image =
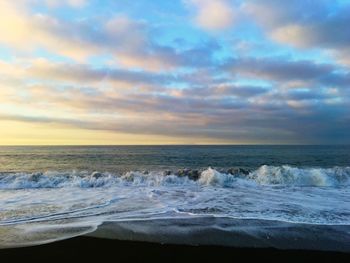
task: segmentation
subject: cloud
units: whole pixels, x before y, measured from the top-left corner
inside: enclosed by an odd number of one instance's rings
[[[270,37],[274,40],[278,42],[302,49],[318,49],[330,51],[341,61],[348,61],[350,56],[350,51],[349,47],[350,41],[350,34],[348,28],[350,21],[349,13],[350,11],[350,4],[345,1],[330,1],[322,0],[318,1],[314,0],[302,1],[294,0],[285,2],[285,1],[268,0],[260,1],[253,0],[245,3],[243,8],[247,14],[258,22],[258,25],[265,29]]]
[[[350,33],[348,33],[348,24],[350,23],[350,19],[348,15],[350,11],[350,5],[346,10],[342,10],[337,16],[331,16],[327,15],[319,20],[311,22],[308,24],[300,24],[296,23],[287,25],[282,25],[271,32],[272,38],[283,43],[290,44],[302,48],[311,48],[315,47],[319,48],[342,49],[348,49],[350,41]]]
[[[102,82],[105,84],[108,83],[121,84],[126,87],[154,85],[166,85],[178,80],[174,75],[170,74],[130,70],[111,67],[98,68],[92,67],[86,64],[58,63],[52,63],[43,59],[38,59],[30,62],[26,67],[27,75],[30,76],[46,80],[56,80],[67,83],[87,84],[91,85]]]
[[[202,41],[194,46],[180,50],[175,49],[174,47],[158,44],[151,35],[152,28],[147,23],[140,21],[134,21],[124,16],[117,16],[106,23],[102,31],[100,36],[91,41],[98,41],[98,45],[101,47],[105,46],[108,51],[115,54],[118,62],[127,67],[137,67],[150,70],[159,70],[161,69],[172,70],[178,67],[207,67],[212,65],[213,61],[213,54],[222,48],[216,41]]]
[[[291,0],[287,2],[278,0],[251,0],[247,1],[243,1],[242,10],[253,17],[260,25],[271,28],[275,28],[276,26],[290,23],[292,21],[296,23],[309,23],[313,21],[317,20],[322,17],[329,12],[330,8],[335,5],[327,0],[307,0],[301,2],[297,0]]]
[[[323,63],[322,64],[307,60],[303,60],[291,61],[286,59],[270,58],[253,58],[245,57],[243,58],[232,59],[223,65],[223,69],[227,70],[233,74],[241,74],[244,76],[256,77],[276,81],[284,81],[291,82],[300,81],[299,84],[304,85],[316,84],[321,85],[333,85],[346,87],[350,84],[349,71],[341,72],[337,72],[338,67],[335,65]]]
[[[45,59],[36,59],[32,60],[20,60],[14,63],[10,63],[0,62],[0,69],[4,75],[0,77],[0,83],[7,85],[9,90],[16,86],[25,85],[32,82],[45,84],[50,83],[54,83],[58,86],[80,86],[85,85],[99,89],[112,89],[116,91],[122,92],[123,90],[136,88],[145,89],[149,89],[152,87],[155,92],[159,86],[166,86],[178,81],[176,75],[169,74],[130,70],[112,67],[94,67],[87,64],[63,63],[54,63]]]
[[[77,30],[83,26],[77,24],[74,29],[67,24],[55,18],[45,14],[39,13],[31,14],[25,4],[29,1],[17,2],[1,1],[0,6],[0,42],[22,51],[29,53],[39,48],[44,48],[57,54],[74,58],[74,59],[81,60],[96,52],[96,47],[85,41],[73,32],[80,32]],[[62,37],[62,35],[69,36],[73,37]]]
[[[334,96],[323,91],[318,92],[307,90],[294,90],[279,93],[267,91],[257,94],[251,91],[254,95],[246,97],[232,98],[237,95],[236,90],[245,89],[244,87],[225,87],[224,89],[216,88],[204,90],[200,89],[184,90],[182,94],[175,97],[165,92],[161,94],[153,93],[132,93],[115,96],[106,93],[95,96],[78,89],[76,90],[70,89],[60,93],[54,92],[51,98],[43,92],[37,98],[42,98],[59,108],[82,110],[86,112],[98,112],[102,114],[97,118],[104,124],[94,125],[98,129],[102,129],[136,133],[156,134],[178,136],[193,136],[197,135],[216,138],[222,138],[234,140],[243,138],[245,133],[245,139],[266,140],[272,141],[278,138],[282,140],[299,140],[300,132],[298,128],[298,123],[304,123],[310,129],[303,128],[303,139],[317,141],[325,129],[318,131],[312,129],[312,127],[321,127],[325,121],[334,126],[334,130],[338,129],[341,121],[347,114],[347,110],[337,111],[337,106],[327,105],[325,101]],[[92,129],[93,125],[78,125],[85,129]],[[257,100],[249,102],[244,98],[252,98],[258,96]],[[261,131],[255,137],[253,131]],[[144,122],[140,118],[150,120]],[[91,118],[87,120],[79,119],[90,122]],[[118,116],[123,116],[120,120]],[[307,123],[312,121],[312,125]]]
[[[245,98],[251,98],[256,96],[261,95],[269,91],[269,89],[265,87],[255,86],[244,86],[224,84],[219,84],[219,85],[199,87],[193,88],[184,89],[180,92],[181,96],[188,97],[225,97],[229,96]]]
[[[13,116],[0,116],[2,119],[22,121],[30,123],[46,123],[74,127],[86,130],[101,130],[134,134],[152,134],[192,138],[213,138],[230,141],[274,143],[278,142],[291,143],[316,143],[322,141],[343,143],[349,142],[346,130],[350,129],[349,124],[344,117],[346,115],[344,109],[326,107],[315,104],[309,104],[307,110],[289,107],[285,103],[272,111],[256,106],[234,108],[230,107],[225,111],[222,104],[209,104],[203,100],[200,113],[198,106],[190,99],[185,102],[194,107],[192,112],[187,110],[175,113],[174,106],[181,102],[178,108],[184,107],[184,100],[174,101],[167,109],[171,113],[164,111],[164,103],[170,100],[164,100],[161,104],[163,108],[159,113],[149,112],[150,108],[142,106],[142,114],[137,114],[137,108],[133,115],[127,114],[122,117],[101,116],[93,118],[80,118],[64,119],[55,117],[25,116],[21,115]],[[136,97],[131,99],[134,106],[137,101]],[[91,107],[100,107],[100,105],[90,104]],[[120,106],[119,101],[114,107]],[[340,135],[334,138],[334,134]],[[207,112],[204,110],[207,105]],[[125,109],[130,110],[130,106]]]
[[[211,65],[214,53],[221,48],[215,41],[210,41],[180,51],[170,46],[158,44],[153,38],[150,25],[144,21],[133,20],[124,15],[116,15],[101,22],[93,18],[88,18],[81,20],[67,21],[42,13],[32,13],[26,5],[12,2],[2,2],[0,7],[0,42],[18,50],[30,53],[40,48],[44,49],[55,54],[71,58],[79,62],[86,62],[89,58],[107,54],[113,57],[115,64],[125,67],[160,71],[174,69],[178,67],[199,67]]]
[[[285,98],[288,100],[298,101],[313,100],[322,100],[331,97],[331,94],[326,94],[322,92],[318,93],[313,92],[312,90],[306,89],[300,89],[298,90],[292,90],[288,91],[285,95]]]
[[[62,6],[67,5],[74,8],[80,8],[86,6],[88,2],[88,0],[45,0],[45,4],[50,7],[53,8],[59,7]]]
[[[216,76],[217,72],[204,71],[200,69],[192,74],[186,73],[169,74],[129,70],[110,67],[95,67],[85,64],[54,62],[41,59],[31,60],[19,60],[15,64],[2,62],[0,66],[2,71],[6,73],[6,78],[1,80],[2,87],[7,87],[0,94],[6,103],[0,105],[0,112],[14,112],[6,120],[13,119],[24,122],[52,123],[87,130],[96,130],[137,134],[156,134],[163,136],[212,138],[216,140],[267,142],[298,142],[302,139],[311,141],[324,140],[333,130],[321,124],[326,121],[334,128],[334,133],[339,128],[346,128],[346,120],[350,103],[345,81],[348,74],[337,72],[334,65],[313,63],[312,61],[284,61],[271,58],[258,59],[240,58],[229,62],[222,67],[232,76]],[[270,85],[244,85],[234,84],[237,74],[249,76],[253,79],[267,78]],[[305,123],[301,134],[298,128],[298,122]],[[20,112],[28,114],[22,118]],[[285,83],[292,83],[292,89]],[[181,82],[183,87],[176,88]],[[338,138],[346,138],[345,134]],[[329,142],[335,138],[327,138]]]
[[[67,0],[68,4],[74,7],[81,7],[86,5],[88,1],[89,0]]]
[[[205,29],[210,31],[223,30],[231,27],[233,23],[236,16],[234,10],[229,1],[225,0],[218,0],[214,1],[210,0],[188,0],[187,3],[191,6],[195,7],[196,11],[195,18],[194,19],[197,25]]]

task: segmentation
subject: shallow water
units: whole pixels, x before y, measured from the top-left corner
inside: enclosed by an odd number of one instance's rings
[[[208,233],[215,232],[219,238],[209,241],[213,244],[239,246],[268,246],[292,248],[290,240],[297,238],[294,248],[328,249],[326,243],[332,239],[333,245],[328,250],[350,251],[350,168],[346,165],[349,160],[349,147],[311,146],[205,146],[194,147],[190,146],[146,147],[5,147],[0,149],[0,247],[12,247],[34,245],[86,234],[110,238],[127,239],[131,235],[134,240],[174,243],[184,240],[190,244],[207,244]],[[238,232],[242,235],[240,244],[234,237]],[[219,224],[213,224],[210,218],[222,219]],[[177,171],[185,167],[192,169],[185,172]],[[324,233],[317,236],[310,229]],[[321,243],[315,243],[313,238],[318,238]],[[228,170],[234,166],[242,169]],[[308,246],[308,241],[315,244]],[[288,242],[280,242],[282,238]]]

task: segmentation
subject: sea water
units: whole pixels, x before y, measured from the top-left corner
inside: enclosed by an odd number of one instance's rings
[[[220,245],[242,247],[266,247],[344,251],[350,251],[350,146],[344,146],[93,146],[60,147],[0,147],[0,248],[27,246],[46,243],[81,235],[89,235],[104,238],[198,245]]]

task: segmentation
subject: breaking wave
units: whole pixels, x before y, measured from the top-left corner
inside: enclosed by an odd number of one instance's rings
[[[264,184],[268,185],[275,184],[287,185],[306,186],[318,186],[322,187],[329,186],[337,186],[346,185],[349,183],[350,173],[350,167],[319,168],[300,168],[288,166],[287,165],[281,166],[268,166],[264,165],[257,170],[249,174],[248,178],[249,178],[260,184]]]
[[[116,174],[104,172],[96,172],[90,173],[85,171],[61,172],[57,172],[51,171],[47,172],[27,173],[0,173],[0,189],[52,188],[73,187],[89,188],[108,187],[115,185],[148,186],[196,185],[201,186],[228,187],[233,187],[237,184],[277,185],[290,186],[331,187],[346,186],[349,184],[350,172],[350,167],[318,168],[299,168],[286,165],[280,166],[270,166],[264,165],[256,170],[250,171],[240,168],[234,168],[224,171],[216,170],[212,168],[208,168],[202,171],[186,169],[179,170],[175,172],[169,171],[154,171],[148,172],[132,171],[122,174]]]

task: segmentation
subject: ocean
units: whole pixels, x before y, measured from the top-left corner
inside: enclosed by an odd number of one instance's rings
[[[270,247],[284,249],[305,249],[350,252],[350,146],[78,146],[4,147],[0,148],[0,249],[38,245],[80,236],[174,244],[201,245],[215,245],[239,247]]]

